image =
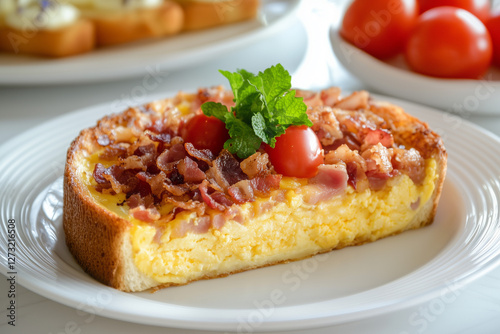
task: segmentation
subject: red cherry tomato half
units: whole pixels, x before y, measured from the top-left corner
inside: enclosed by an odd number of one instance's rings
[[[345,13],[340,31],[342,37],[357,47],[374,56],[381,59],[391,57],[402,51],[406,40],[418,16],[418,8],[415,0],[354,0]]]
[[[493,63],[500,67],[500,10],[495,11],[491,17],[486,23],[487,28],[490,34],[492,40],[493,50]]]
[[[445,6],[449,6],[461,8],[470,12],[480,19],[481,21],[486,22],[490,15],[490,11],[491,7],[490,0],[418,0],[419,8],[421,13],[433,8],[438,7]]]
[[[415,71],[427,75],[446,78],[460,78],[477,79],[486,72],[490,65],[492,56],[492,45],[490,36],[485,26],[479,19],[469,12],[455,7],[437,7],[422,13],[406,45],[405,56],[408,65]]]
[[[216,155],[221,151],[225,143],[229,138],[228,132],[225,126],[224,122],[214,117],[209,117],[203,114],[198,114],[190,119],[181,129],[180,133],[185,142],[189,142],[193,144],[196,149],[208,149]]]
[[[317,174],[318,166],[323,163],[324,159],[321,143],[312,129],[304,125],[300,126],[290,126],[283,135],[278,137],[274,149],[265,144],[265,149],[269,156],[271,162],[277,172],[286,176],[302,178],[309,178],[313,177]]]

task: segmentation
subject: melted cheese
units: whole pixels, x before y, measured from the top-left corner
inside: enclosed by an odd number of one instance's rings
[[[430,200],[435,187],[437,172],[436,161],[432,159],[426,161],[426,178],[423,184],[419,186],[415,185],[407,175],[401,175],[388,181],[387,185],[383,190],[377,191],[368,190],[358,193],[349,186],[344,194],[311,206],[305,202],[301,187],[306,184],[307,180],[284,177],[278,191],[285,195],[281,201],[274,201],[272,206],[266,210],[261,210],[262,206],[270,202],[270,198],[259,198],[254,202],[240,205],[241,213],[245,220],[244,224],[229,220],[220,230],[213,228],[202,234],[188,233],[183,237],[175,237],[175,230],[182,224],[195,218],[195,214],[185,211],[176,216],[175,220],[163,224],[161,238],[158,243],[157,227],[131,218],[127,213],[126,205],[116,206],[124,197],[105,195],[93,190],[91,175],[95,162],[95,156],[88,159],[82,171],[91,196],[104,207],[133,223],[130,233],[135,263],[141,272],[161,283],[171,283],[182,284],[198,278],[214,276],[291,259],[300,259],[312,254],[343,246],[375,240],[409,228],[409,225],[422,207]],[[419,208],[411,208],[413,203],[419,203]]]

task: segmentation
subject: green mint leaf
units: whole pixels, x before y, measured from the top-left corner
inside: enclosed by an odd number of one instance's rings
[[[256,113],[252,116],[251,123],[254,132],[262,141],[267,143],[269,140],[266,131],[267,125],[264,116],[260,113]]]
[[[274,110],[274,106],[277,100],[291,88],[291,75],[285,70],[281,64],[278,64],[267,69],[249,80],[250,82],[257,90],[261,95],[262,102],[266,105],[267,109],[271,117]]]
[[[220,103],[208,102],[202,105],[202,110],[206,115],[216,117],[225,122],[230,138],[223,147],[243,159],[253,154],[259,149],[262,142],[274,147],[276,142],[276,138],[285,133],[286,129],[292,125],[312,125],[307,115],[307,107],[301,98],[296,98],[296,92],[291,90],[291,76],[280,63],[255,75],[243,69],[233,72],[220,70],[221,74],[227,78],[233,91],[235,104],[230,111]]]
[[[224,122],[225,122],[225,115],[228,114],[228,110],[226,106],[220,103],[212,102],[205,102],[201,107],[202,110],[205,115],[215,117]]]
[[[260,146],[262,141],[254,132],[251,126],[241,120],[237,118],[231,113],[226,113],[226,127],[229,131],[230,138],[224,145],[225,149],[243,159],[253,154],[258,150]]]
[[[303,98],[299,98],[295,97],[296,92],[297,91],[293,90],[288,92],[285,96],[278,101],[275,106],[275,116],[279,124],[286,125],[286,126],[293,125],[303,125],[312,126],[312,123],[309,119],[307,115],[307,107],[303,101]]]

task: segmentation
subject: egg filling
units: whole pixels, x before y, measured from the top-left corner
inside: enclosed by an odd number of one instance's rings
[[[177,232],[186,222],[197,223],[196,212],[182,211],[172,220],[153,224],[140,221],[129,215],[124,194],[113,195],[96,192],[92,172],[98,158],[95,154],[86,158],[80,166],[81,179],[85,184],[90,196],[103,207],[132,223],[130,234],[135,264],[140,271],[160,283],[169,284],[184,284],[196,279],[213,277],[285,261],[302,259],[310,255],[348,246],[370,242],[411,228],[415,217],[431,198],[438,177],[436,160],[430,159],[425,160],[426,176],[422,185],[417,185],[404,173],[388,180],[383,189],[375,191],[370,189],[359,192],[348,186],[344,193],[311,206],[303,198],[307,195],[303,185],[308,184],[306,179],[282,178],[280,189],[272,192],[268,198],[257,197],[255,201],[238,205],[241,220],[227,220],[221,228],[212,227],[205,233],[189,232],[180,237]],[[173,208],[167,205],[159,209],[162,214],[169,212]]]

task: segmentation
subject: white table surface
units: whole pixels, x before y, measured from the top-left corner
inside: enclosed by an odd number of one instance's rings
[[[364,89],[364,85],[339,65],[329,48],[328,29],[330,22],[338,17],[339,2],[323,0],[308,0],[303,3],[297,18],[291,26],[266,40],[257,42],[240,50],[228,53],[218,59],[201,63],[192,69],[166,73],[161,83],[147,94],[154,95],[182,90],[193,90],[198,87],[224,83],[224,79],[216,69],[227,69],[246,68],[255,71],[279,62],[292,73],[294,86],[315,89],[335,85],[347,90]],[[496,268],[456,292],[457,298],[437,310],[433,306],[432,300],[417,306],[376,317],[332,327],[298,331],[297,333],[409,333],[500,333],[500,268]],[[0,143],[42,122],[77,109],[109,101],[125,104],[130,100],[135,87],[142,85],[143,77],[111,82],[75,85],[20,87],[0,86]],[[7,279],[0,279],[0,333],[75,333],[97,333],[192,334],[205,332],[154,327],[118,321],[93,315],[56,303],[22,287],[17,287],[17,311],[15,328],[7,324],[6,309],[9,303]],[[481,126],[500,136],[500,105],[498,116],[471,115],[467,120]]]

